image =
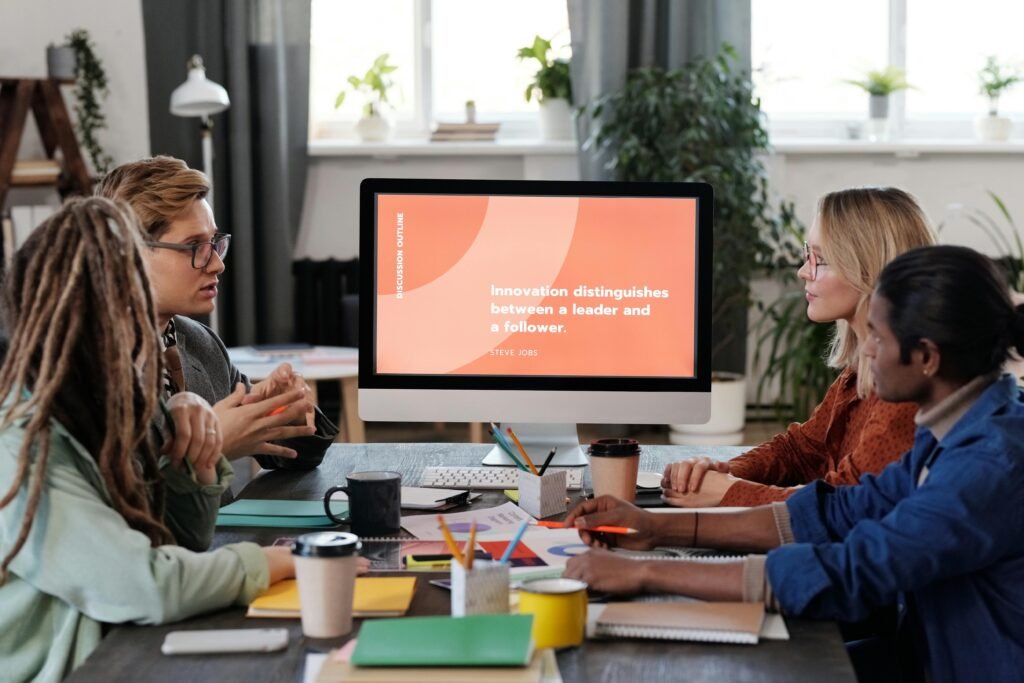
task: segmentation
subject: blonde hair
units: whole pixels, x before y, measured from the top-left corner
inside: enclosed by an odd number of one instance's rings
[[[912,248],[933,245],[935,238],[923,211],[912,195],[900,189],[867,187],[842,190],[825,195],[818,203],[818,218],[823,256],[830,267],[859,292],[854,318],[863,317],[879,274],[889,261]],[[840,369],[856,367],[858,396],[865,398],[873,391],[874,381],[868,360],[861,355],[857,335],[847,321],[839,320],[836,325],[828,362],[831,367]]]
[[[189,168],[184,161],[168,156],[157,156],[121,165],[109,172],[97,185],[94,195],[125,202],[134,210],[145,233],[152,239],[158,239],[169,229],[170,223],[188,209],[196,201],[204,199],[210,190],[210,183],[206,175],[199,171]]]
[[[0,369],[0,396],[8,401],[0,426],[4,430],[23,417],[26,421],[15,474],[0,499],[0,509],[10,505],[24,485],[28,493],[18,537],[4,544],[8,549],[0,564],[0,584],[4,583],[10,563],[25,544],[41,501],[49,454],[53,419],[59,421],[94,457],[112,506],[130,526],[148,536],[153,546],[174,541],[164,522],[165,488],[158,467],[157,452],[150,438],[150,426],[157,406],[162,365],[156,329],[155,309],[141,253],[141,233],[129,207],[100,198],[70,199],[60,211],[36,228],[14,257],[3,283],[4,308],[11,343]]]

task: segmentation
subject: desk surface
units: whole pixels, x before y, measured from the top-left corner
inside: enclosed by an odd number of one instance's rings
[[[191,680],[279,681],[288,683],[301,682],[306,654],[337,646],[345,640],[319,641],[303,638],[298,620],[245,619],[242,609],[231,609],[166,626],[115,626],[86,663],[66,680],[75,682],[122,680],[170,681]],[[791,641],[763,641],[755,646],[721,645],[633,640],[592,641],[557,653],[563,681],[636,681],[661,680],[716,681],[856,681],[838,630],[834,623],[787,618]],[[401,472],[406,483],[415,484],[424,467],[434,465],[475,465],[488,451],[490,446],[477,444],[335,444],[319,469],[311,472],[265,471],[243,490],[242,498],[319,499],[329,486],[343,482],[346,472],[386,468]],[[290,631],[289,649],[281,653],[166,657],[159,653],[165,633],[178,629],[251,628],[284,627]],[[641,470],[657,470],[670,461],[700,453],[726,459],[742,449],[651,446],[642,448]],[[421,573],[410,615],[449,613],[449,593],[428,584]],[[269,544],[277,537],[302,533],[285,529],[238,529],[218,529],[215,546],[246,539]],[[473,506],[489,507],[505,500],[501,493],[489,492]]]

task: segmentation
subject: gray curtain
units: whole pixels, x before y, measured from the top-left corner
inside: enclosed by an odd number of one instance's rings
[[[183,159],[196,169],[202,167],[198,119],[174,117],[168,111],[170,93],[185,80],[187,59],[195,52],[203,56],[208,77],[227,88],[232,107],[214,117],[214,162],[215,214],[220,229],[233,235],[218,309],[221,335],[229,345],[289,341],[293,333],[291,264],[294,242],[300,220],[307,172],[310,0],[143,0],[152,154],[169,154]]]
[[[624,85],[628,70],[639,67],[658,66],[670,69],[680,67],[694,57],[715,55],[723,43],[729,43],[737,50],[740,66],[750,69],[750,0],[568,0],[568,8],[572,53],[571,70],[574,106],[586,105],[603,94],[617,91]],[[607,180],[611,176],[604,168],[604,160],[582,146],[591,131],[588,117],[579,117],[577,121],[581,178],[588,180]]]

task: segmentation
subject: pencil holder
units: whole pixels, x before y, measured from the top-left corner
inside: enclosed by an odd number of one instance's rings
[[[465,616],[479,614],[509,613],[509,564],[495,561],[475,560],[472,569],[467,570],[458,562],[452,562],[451,579],[451,616]]]
[[[527,471],[519,471],[519,507],[535,518],[543,518],[564,513],[567,507],[566,501],[567,491],[567,474],[565,469],[539,476]]]

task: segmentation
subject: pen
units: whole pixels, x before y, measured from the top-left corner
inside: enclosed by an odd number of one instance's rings
[[[583,530],[595,532],[626,535],[639,533],[635,530],[627,527],[604,525],[595,527],[582,529]],[[559,529],[574,527],[565,527],[563,522],[553,521],[537,520],[536,525],[548,528]]]
[[[515,548],[519,543],[529,524],[529,520],[524,520],[516,532],[499,561],[502,564],[507,563],[512,555]]]
[[[528,466],[531,472],[535,475],[539,475],[536,467],[518,438],[510,427],[507,427],[507,432],[522,455],[525,462]]]
[[[543,476],[546,470],[550,464],[557,450],[557,447],[553,447],[547,456],[541,467],[539,472],[539,476]]]
[[[454,558],[465,567],[465,560],[460,552],[456,543],[442,515],[438,515],[438,519],[440,528],[445,541]]]
[[[475,541],[477,530],[476,522],[474,520],[471,525],[467,547],[465,568],[468,570],[472,570],[475,554]]]
[[[519,469],[527,471],[527,467],[514,455],[509,446],[500,435],[500,433],[489,429],[488,432],[495,440],[497,445],[509,456]]]

